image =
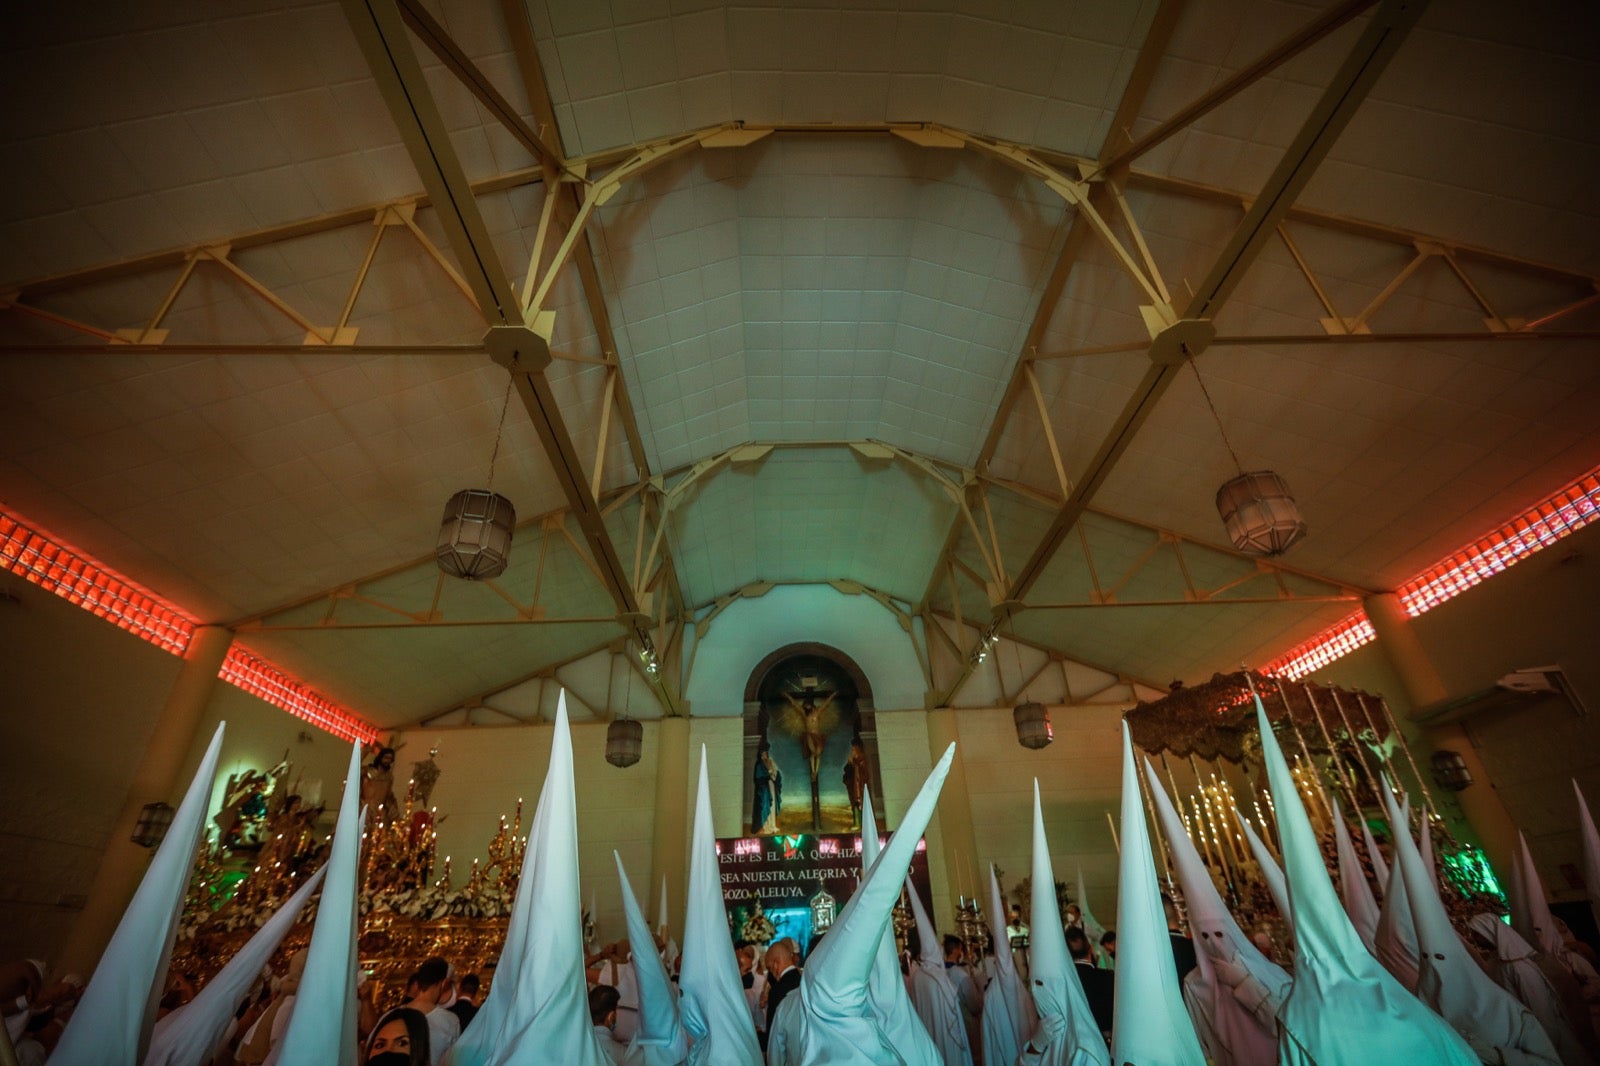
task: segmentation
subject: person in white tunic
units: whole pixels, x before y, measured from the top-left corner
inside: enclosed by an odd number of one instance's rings
[[[1453,927],[1429,877],[1423,857],[1408,833],[1399,833],[1395,841],[1394,864],[1404,877],[1421,951],[1418,997],[1447,1021],[1465,1038],[1484,1063],[1512,1066],[1561,1066],[1554,1044],[1530,1011],[1517,999],[1493,981],[1472,956]]]
[[[1534,960],[1535,950],[1519,934],[1493,913],[1479,913],[1468,922],[1473,939],[1488,953],[1488,972],[1501,986],[1511,993],[1533,1013],[1553,1042],[1564,1066],[1593,1066],[1596,1060],[1568,1016],[1567,1006],[1549,979]],[[1587,1011],[1580,995],[1575,995],[1572,1009],[1578,1012],[1588,1030]]]
[[[1123,769],[1120,820],[1119,889],[1117,917],[1118,949],[1113,1010],[1112,1060],[1137,1066],[1204,1066],[1205,1057],[1180,991],[1167,920],[1156,878],[1149,836],[1129,734],[1125,721],[1122,726]]]
[[[1182,888],[1196,948],[1196,965],[1182,981],[1183,997],[1208,1060],[1216,1066],[1276,1066],[1278,1031],[1276,1016],[1290,986],[1289,974],[1266,958],[1244,934],[1224,904],[1189,835],[1152,766],[1146,761],[1146,779]]]
[[[908,984],[912,1004],[938,1049],[944,1066],[973,1066],[973,1057],[964,1008],[945,965],[938,935],[922,904],[916,887],[908,881],[906,891],[918,933],[920,951],[910,970]]]
[[[1254,703],[1263,756],[1276,809],[1297,949],[1293,984],[1278,1017],[1281,1028],[1280,1061],[1284,1066],[1367,1066],[1375,1062],[1436,1066],[1475,1066],[1479,1059],[1454,1029],[1402,987],[1366,950],[1335,894],[1318,842],[1271,724],[1258,698]]]
[[[898,899],[919,840],[933,814],[939,792],[949,772],[955,749],[952,744],[940,758],[906,813],[900,828],[891,838],[867,876],[810,955],[798,988],[785,998],[774,1017],[767,1048],[768,1066],[898,1066],[903,1061],[896,1048],[889,1046],[869,1000],[869,980],[892,909]]]
[[[1006,914],[994,868],[991,863],[988,915],[989,932],[997,949],[993,957],[993,976],[984,992],[981,1023],[983,1060],[985,1064],[1015,1063],[1022,1047],[1037,1025],[1037,1014],[1027,987],[1017,970],[1005,934]]]
[[[1338,800],[1334,798],[1334,824],[1341,900],[1352,924],[1369,950],[1375,950],[1375,939],[1381,912],[1356,852]]]
[[[651,953],[635,959],[634,967],[638,980],[639,1000],[638,1023],[635,1034],[616,1061],[629,1066],[680,1066],[688,1059],[689,1039],[682,1023],[677,994],[668,976],[664,962],[657,954]],[[628,879],[619,854],[614,853],[628,934],[632,942],[647,943],[651,932]]]
[[[1044,825],[1037,778],[1034,787],[1030,968],[1031,993],[1038,1015],[1038,1025],[1020,1050],[1017,1066],[1110,1066],[1109,1051],[1095,1021],[1067,949],[1063,927],[1057,912],[1056,884]]]

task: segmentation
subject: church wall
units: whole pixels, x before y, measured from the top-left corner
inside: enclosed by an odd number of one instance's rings
[[[1009,895],[1032,868],[1032,793],[1035,777],[1039,782],[1042,808],[1057,879],[1066,883],[1075,898],[1076,867],[1081,862],[1092,911],[1107,928],[1115,925],[1117,858],[1105,813],[1118,817],[1121,784],[1120,707],[1050,707],[1056,740],[1038,751],[1018,744],[1008,707],[958,711],[959,745],[965,759],[969,797],[980,854],[964,860],[954,879],[959,894],[987,896],[987,862],[995,863],[1003,870],[1002,889]]]
[[[1512,670],[1560,664],[1590,713],[1578,714],[1556,699],[1534,700],[1519,708],[1486,711],[1463,722],[1489,770],[1490,780],[1470,787],[1497,789],[1513,820],[1523,829],[1550,893],[1576,899],[1583,893],[1561,870],[1562,865],[1582,866],[1570,778],[1576,778],[1593,805],[1600,806],[1600,526],[1591,526],[1413,620],[1414,631],[1453,699],[1480,693]],[[1315,678],[1384,693],[1397,716],[1405,719],[1412,711],[1406,692],[1377,644],[1367,645],[1317,674]],[[1432,749],[1418,748],[1419,762]]]
[[[5,583],[18,602],[0,601],[0,676],[3,680],[5,743],[0,746],[0,960],[28,956],[51,959],[78,915],[139,758],[181,664],[177,658],[35,586],[18,580]]]

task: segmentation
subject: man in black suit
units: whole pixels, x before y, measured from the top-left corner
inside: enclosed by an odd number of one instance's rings
[[[1166,919],[1180,988],[1187,974],[1197,966],[1196,950],[1192,940],[1182,934],[1178,913],[1174,902],[1166,893],[1162,893],[1161,898]]]
[[[765,1031],[760,1034],[764,1051],[767,1035],[771,1033],[779,1005],[787,995],[797,989],[801,982],[801,971],[796,964],[795,943],[787,937],[772,944],[765,955],[768,982]]]
[[[466,1028],[477,1012],[479,1008],[476,1002],[480,987],[480,978],[475,974],[467,974],[458,981],[458,997],[449,1009],[458,1016],[462,1031]]]
[[[1076,973],[1098,1028],[1105,1034],[1109,1034],[1112,1029],[1115,982],[1113,971],[1098,969],[1094,964],[1091,944],[1082,929],[1070,926],[1065,933],[1067,947],[1076,967]]]

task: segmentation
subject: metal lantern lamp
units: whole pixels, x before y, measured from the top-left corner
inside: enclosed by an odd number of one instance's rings
[[[175,808],[163,801],[143,805],[130,840],[134,843],[147,848],[157,847],[165,839],[174,817]]]
[[[1222,422],[1198,369],[1191,360],[1190,365],[1238,475],[1224,483],[1216,494],[1216,506],[1230,540],[1237,549],[1251,555],[1277,556],[1283,553],[1305,536],[1308,528],[1284,478],[1275,472],[1268,470],[1245,472],[1223,426]]]
[[[1014,707],[1013,718],[1019,744],[1028,749],[1040,749],[1049,745],[1053,740],[1053,731],[1047,707],[1040,703],[1029,701]]]
[[[608,725],[606,738],[605,757],[608,763],[621,768],[629,767],[639,762],[641,757],[643,728],[641,722],[631,719],[615,719]]]
[[[1467,789],[1473,782],[1473,778],[1463,756],[1456,751],[1441,749],[1434,752],[1431,758],[1431,771],[1436,784],[1441,788],[1457,792]]]
[[[606,734],[605,757],[607,762],[620,768],[626,768],[635,765],[641,759],[643,730],[642,723],[627,717],[631,697],[632,667],[627,672],[628,679],[624,705],[621,715],[609,723]],[[610,677],[608,677],[607,703],[610,702]]]
[[[1307,527],[1284,479],[1273,471],[1256,471],[1241,474],[1225,483],[1217,492],[1216,504],[1231,542],[1242,551],[1257,555],[1275,556],[1283,553],[1306,534]]]
[[[515,509],[508,498],[492,491],[495,464],[500,446],[512,384],[508,374],[507,386],[488,474],[488,488],[457,491],[448,501],[440,524],[435,553],[439,568],[448,575],[467,580],[488,580],[499,576],[507,569],[516,521]]]

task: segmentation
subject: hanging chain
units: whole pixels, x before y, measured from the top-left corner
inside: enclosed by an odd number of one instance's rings
[[[1236,469],[1242,476],[1243,466],[1226,434],[1222,421],[1193,359],[1188,362],[1195,376],[1208,408],[1217,425],[1224,444],[1229,452]]]
[[[487,489],[492,489],[496,463],[499,452],[513,385],[513,380],[510,373],[508,373],[505,393],[498,424],[496,437],[489,464]]]

